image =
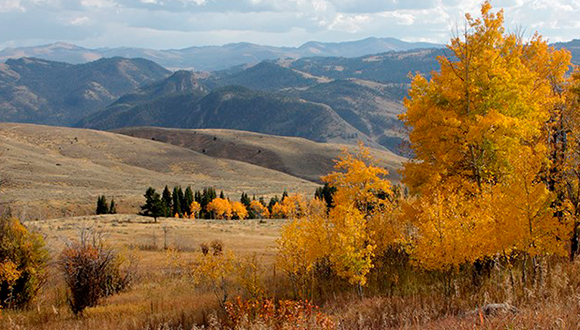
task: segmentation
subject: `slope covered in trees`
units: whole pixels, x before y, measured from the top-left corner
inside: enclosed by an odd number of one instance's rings
[[[135,100],[131,97],[122,98],[112,106],[85,119],[78,123],[78,127],[102,129],[109,129],[134,126],[154,126],[184,128],[219,128],[245,130],[261,133],[301,137],[322,142],[350,142],[362,139],[372,143],[369,138],[346,122],[327,105],[311,102],[270,93],[253,91],[240,86],[229,86],[214,90],[201,98],[201,93],[195,92],[175,94],[171,93],[158,98],[148,98],[148,101]]]
[[[23,58],[16,60],[9,60],[4,64],[0,64],[0,121],[9,121],[64,125],[71,125],[88,114],[104,107],[123,95],[145,84],[167,77],[170,72],[153,62],[142,59],[130,59],[114,58],[104,59],[84,64],[75,65],[32,58]]]

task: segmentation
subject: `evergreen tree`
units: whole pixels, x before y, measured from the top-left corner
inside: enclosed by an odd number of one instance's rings
[[[247,216],[247,218],[252,219],[256,218],[256,215],[250,206],[251,202],[251,201],[248,195],[244,191],[241,196],[240,201],[244,206],[246,209],[248,213]],[[255,201],[255,197],[254,195],[254,199]]]
[[[99,195],[97,202],[96,213],[97,215],[110,213],[109,212],[109,208],[107,204],[106,198],[104,195],[100,196]]]
[[[203,218],[207,219],[211,218],[211,212],[207,212],[207,205],[217,197],[217,196],[216,192],[214,188],[204,188],[203,192],[201,195],[200,207],[201,207],[200,217]]]
[[[280,201],[277,195],[276,195],[270,199],[268,206],[268,210],[272,215],[272,208],[275,204],[280,202]]]
[[[172,206],[172,196],[167,186],[165,186],[165,187],[162,194],[162,201],[164,212],[163,212],[165,217],[169,217],[171,216]]]
[[[248,195],[244,192],[241,195],[240,202],[247,208],[249,208],[251,201]],[[255,196],[254,199],[255,201]]]
[[[289,197],[288,196],[288,194],[286,190],[284,190],[284,191],[281,198],[280,202],[283,202],[285,198]]]
[[[150,187],[146,191],[145,195],[146,200],[145,204],[140,207],[142,211],[138,214],[145,216],[154,217],[154,221],[157,222],[157,217],[163,216],[163,205],[161,201],[160,195],[156,192],[154,188]]]
[[[327,183],[324,183],[326,184],[322,187],[317,188],[315,192],[315,198],[316,198],[327,203],[327,207],[329,210],[333,205],[333,196],[336,191],[336,188],[331,186]]]
[[[111,200],[111,201],[108,211],[109,214],[115,214],[117,213],[116,206],[114,199],[113,197]]]
[[[220,197],[218,198],[225,199],[225,196],[223,190],[220,192]]]
[[[180,216],[182,215],[181,210],[181,200],[179,197],[179,193],[180,187],[176,186],[173,188],[172,199],[172,211],[171,215],[173,216],[173,215],[177,214]]]
[[[190,214],[191,212],[191,204],[193,203],[194,199],[194,195],[192,190],[190,186],[188,186],[185,191],[184,197],[185,201],[184,205],[183,205],[187,213]]]
[[[178,197],[180,201],[180,208],[178,214],[179,212],[180,217],[184,215],[183,214],[187,212],[189,207],[190,206],[186,205],[185,196],[181,186],[179,186],[178,191]]]

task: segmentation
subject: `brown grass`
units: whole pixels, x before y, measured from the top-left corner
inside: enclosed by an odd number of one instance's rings
[[[265,288],[273,299],[285,299],[292,296],[289,281],[280,274],[275,274],[274,259],[274,247],[282,222],[273,220],[262,223],[253,220],[241,221],[190,220],[169,218],[160,220],[158,224],[151,223],[151,219],[132,215],[108,215],[26,222],[28,227],[38,230],[44,234],[53,256],[58,254],[63,245],[63,240],[73,238],[80,226],[92,226],[106,232],[112,245],[128,253],[132,253],[139,259],[138,282],[129,290],[104,300],[100,306],[87,309],[85,317],[77,318],[68,310],[65,289],[60,275],[51,264],[48,281],[34,307],[27,311],[4,311],[0,323],[0,329],[104,329],[192,329],[196,325],[215,325],[214,329],[222,328],[220,321],[225,316],[212,292],[194,282],[182,272],[199,253],[199,244],[219,239],[224,243],[225,248],[242,256],[257,255],[266,267],[263,280]],[[338,291],[316,299],[323,312],[330,316],[340,329],[580,329],[580,263],[554,259],[544,262],[545,271],[543,280],[530,283],[524,288],[516,273],[514,287],[504,269],[495,269],[477,287],[473,286],[467,272],[456,276],[453,281],[454,293],[445,297],[439,276],[419,273],[408,275],[416,277],[406,282],[407,290],[381,292],[367,288],[362,298],[353,290]],[[478,308],[491,303],[508,303],[518,311],[498,311],[488,315]],[[168,229],[168,245],[182,250],[164,250],[164,226]],[[249,324],[242,329],[268,329],[260,324]],[[233,290],[231,297],[245,294],[240,290]],[[137,248],[130,250],[131,244]]]
[[[23,219],[42,219],[94,214],[97,197],[104,194],[109,202],[113,196],[119,213],[137,213],[144,200],[143,194],[150,185],[159,190],[166,186],[190,186],[196,191],[210,186],[223,191],[234,199],[238,199],[242,192],[263,196],[281,195],[284,190],[312,195],[317,184],[287,174],[239,161],[212,157],[184,148],[160,142],[100,131],[24,124],[0,123],[0,153],[2,157],[0,168],[2,175],[2,203],[7,204],[13,209],[13,213]]]

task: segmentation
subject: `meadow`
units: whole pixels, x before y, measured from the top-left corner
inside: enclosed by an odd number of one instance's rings
[[[227,328],[227,315],[211,289],[198,283],[182,273],[200,254],[200,244],[220,240],[227,251],[233,251],[239,257],[255,256],[260,264],[260,283],[271,300],[294,299],[291,285],[286,275],[277,268],[275,263],[276,245],[284,220],[200,220],[165,218],[154,224],[151,218],[121,214],[67,218],[26,222],[29,229],[40,232],[44,236],[51,255],[47,281],[34,303],[26,310],[4,310],[0,322],[0,329],[160,329]],[[317,295],[313,297],[321,312],[328,316],[336,329],[577,329],[580,324],[580,295],[578,295],[580,263],[553,258],[545,264],[547,276],[540,282],[520,290],[522,283],[510,284],[505,270],[496,267],[475,290],[468,272],[458,273],[453,280],[454,293],[448,297],[444,291],[442,277],[435,273],[426,273],[417,268],[398,267],[406,289],[374,292],[372,286],[361,296],[351,289],[334,290],[332,294]],[[110,245],[126,256],[130,256],[137,261],[137,277],[130,289],[103,300],[99,306],[88,308],[82,316],[75,316],[69,309],[65,284],[55,262],[66,241],[76,238],[80,229],[89,227],[103,232]],[[249,298],[246,290],[233,283],[229,299],[235,302],[237,295]],[[263,324],[258,322],[236,327],[240,329],[270,329]],[[287,325],[285,329],[308,329],[297,325]]]

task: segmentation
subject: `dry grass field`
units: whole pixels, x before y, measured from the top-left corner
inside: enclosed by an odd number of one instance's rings
[[[23,312],[6,310],[0,320],[0,329],[143,329],[160,325],[181,323],[190,326],[206,322],[207,316],[220,308],[213,293],[197,288],[195,283],[187,277],[176,275],[175,264],[186,265],[200,254],[200,244],[220,240],[226,249],[241,257],[254,256],[271,271],[273,267],[275,242],[283,220],[260,221],[256,220],[236,221],[201,220],[162,218],[155,224],[153,219],[134,215],[106,215],[102,216],[85,216],[26,222],[28,228],[43,234],[50,252],[52,262],[49,266],[48,282],[41,291],[37,300],[31,309]],[[77,238],[80,229],[87,227],[102,232],[111,246],[127,256],[132,256],[137,262],[137,282],[130,290],[109,298],[101,305],[87,310],[82,318],[77,318],[69,311],[64,283],[55,262],[66,241]],[[163,249],[166,242],[168,250]]]
[[[257,220],[225,221],[161,218],[158,223],[153,223],[151,218],[122,214],[101,216],[86,216],[26,222],[27,228],[43,233],[53,261],[49,265],[48,280],[30,310],[21,311],[5,310],[0,318],[0,329],[20,330],[85,329],[89,330],[138,329],[157,329],[161,330],[196,329],[205,324],[207,329],[224,315],[216,297],[212,292],[181,273],[200,255],[199,244],[216,240],[222,241],[226,250],[234,252],[240,257],[255,256],[262,264],[261,276],[268,292],[275,298],[289,298],[287,277],[277,273],[274,263],[275,245],[283,220],[270,220],[263,222]],[[580,299],[576,291],[580,262],[569,264],[560,262],[551,273],[544,286],[529,290],[518,298],[511,300],[518,308],[514,311],[483,312],[476,309],[509,291],[504,279],[492,277],[481,291],[465,292],[459,291],[452,297],[445,297],[437,286],[414,293],[360,297],[347,292],[340,292],[320,303],[323,311],[335,322],[338,329],[550,329],[577,329],[580,324]],[[99,306],[87,309],[82,317],[76,317],[69,310],[63,280],[55,262],[65,242],[76,237],[80,229],[86,227],[102,231],[112,247],[137,260],[137,280],[129,290],[105,299]],[[231,298],[244,293],[239,288],[231,287]],[[258,325],[241,329],[270,329]],[[166,242],[169,250],[163,249]]]
[[[144,127],[131,127],[115,130],[115,132],[145,139],[152,139],[183,147],[214,157],[237,160],[282,172],[311,181],[319,181],[320,176],[325,175],[333,170],[334,160],[338,158],[345,147],[353,150],[354,146],[350,145],[331,143],[319,143],[301,138],[270,135],[244,131],[220,129],[183,129]],[[386,149],[370,149],[371,154],[379,166],[386,168],[390,174],[389,179],[396,181],[400,180],[398,172],[405,158],[397,155]]]
[[[2,173],[1,202],[10,206],[15,214],[24,219],[41,219],[93,214],[97,196],[106,195],[108,200],[114,197],[120,213],[136,213],[144,200],[143,193],[150,186],[161,190],[166,184],[170,187],[178,185],[198,190],[207,187],[214,187],[237,199],[243,191],[258,196],[280,195],[284,190],[311,195],[318,184],[277,171],[239,161],[212,157],[184,148],[160,142],[131,137],[124,135],[92,130],[22,124],[0,123],[0,173]]]

